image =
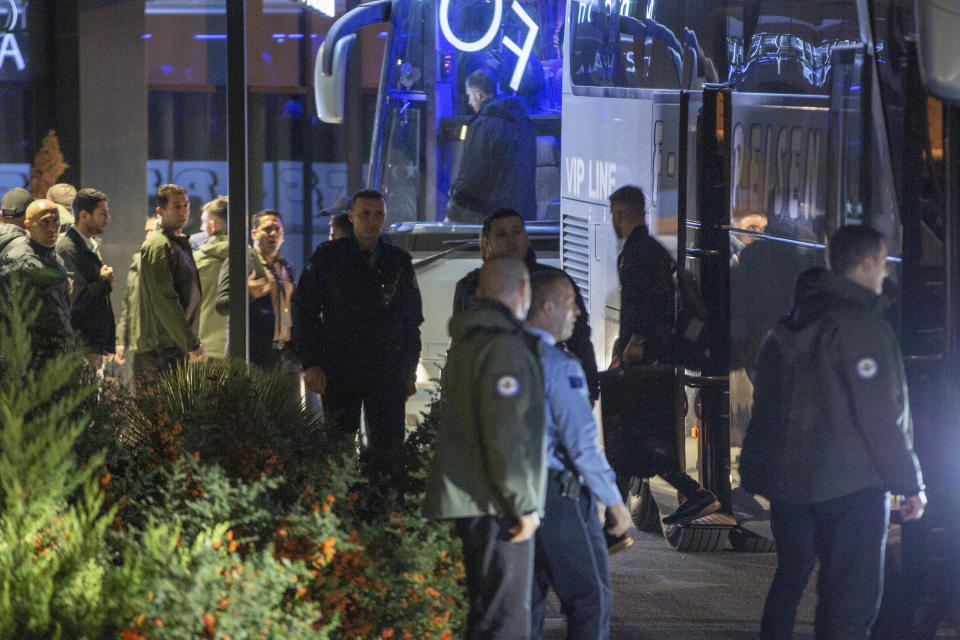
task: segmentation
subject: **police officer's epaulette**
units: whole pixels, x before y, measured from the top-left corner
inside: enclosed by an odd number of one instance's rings
[[[570,351],[565,342],[561,343],[559,341],[556,345],[563,353],[565,355],[579,364],[583,369],[583,364],[579,357],[571,351]]]

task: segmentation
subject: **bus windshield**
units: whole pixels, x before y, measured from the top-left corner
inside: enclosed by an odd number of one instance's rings
[[[559,45],[563,4],[555,2],[479,2],[468,0],[394,0],[387,40],[367,184],[385,194],[392,221],[444,221],[474,222],[497,206],[509,202],[529,220],[559,218],[561,65]],[[478,114],[466,93],[467,77],[479,70],[487,73],[495,85],[481,108],[491,112]],[[496,135],[525,138],[517,153]],[[477,213],[472,216],[457,213],[450,199]],[[471,142],[470,126],[476,127],[472,137],[484,139]],[[498,190],[508,192],[495,198]]]

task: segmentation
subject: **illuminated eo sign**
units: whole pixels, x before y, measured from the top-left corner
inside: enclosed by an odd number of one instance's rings
[[[317,11],[329,17],[334,17],[336,12],[335,4],[335,0],[295,0],[300,4]]]
[[[440,28],[445,37],[456,49],[467,52],[473,52],[481,50],[489,46],[493,41],[499,31],[503,12],[503,0],[494,0],[494,14],[490,25],[485,33],[478,39],[470,42],[462,40],[453,33],[449,20],[449,12],[450,0],[441,0],[439,8]],[[509,86],[515,91],[519,89],[521,79],[532,51],[539,29],[537,25],[524,10],[518,2],[514,0],[512,4],[512,9],[528,27],[528,32],[521,46],[505,35],[502,41],[504,45],[519,58],[513,72]]]

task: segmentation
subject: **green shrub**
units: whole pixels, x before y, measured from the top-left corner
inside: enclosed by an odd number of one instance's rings
[[[37,317],[37,309],[30,291],[14,281],[1,305],[0,346],[4,359],[0,383],[0,579],[0,638],[94,637],[103,624],[102,559],[104,532],[111,520],[112,512],[101,513],[103,499],[98,484],[98,471],[104,456],[96,454],[78,468],[72,450],[88,421],[78,412],[82,402],[93,390],[92,386],[74,383],[74,375],[83,360],[75,353],[65,353],[38,365],[32,359],[30,325]]]
[[[432,412],[400,453],[411,473],[360,473],[352,445],[326,450],[320,420],[293,403],[290,381],[231,360],[176,368],[133,398],[106,384],[96,389],[79,369],[82,360],[78,354],[64,354],[39,367],[32,366],[28,325],[34,316],[20,294],[6,298],[0,340],[0,639],[109,638],[128,640],[199,638],[451,638],[460,634],[465,614],[459,544],[448,525],[424,520],[419,509],[436,418]]]

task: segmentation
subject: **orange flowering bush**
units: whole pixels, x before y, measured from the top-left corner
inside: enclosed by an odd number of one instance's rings
[[[320,420],[292,403],[290,382],[235,361],[205,363],[174,370],[130,397],[117,387],[100,387],[100,394],[76,372],[82,365],[78,354],[67,354],[33,371],[27,325],[32,317],[15,296],[0,297],[9,326],[0,322],[0,565],[0,640],[81,637],[132,640],[275,638],[440,638],[459,637],[465,613],[459,546],[448,525],[425,521],[420,514],[424,469],[435,424],[431,415],[411,438],[399,457],[409,472],[358,470],[353,451],[324,451]]]
[[[359,470],[352,447],[322,451],[323,436],[313,416],[287,413],[286,422],[278,424],[257,402],[270,406],[269,388],[289,399],[283,385],[269,386],[260,371],[219,364],[178,371],[138,398],[140,410],[139,437],[128,447],[123,468],[113,469],[105,490],[118,511],[114,521],[128,582],[136,584],[137,599],[118,616],[126,622],[122,630],[130,638],[221,637],[285,631],[289,637],[371,638],[452,638],[458,636],[465,617],[459,544],[448,525],[423,520],[420,509],[434,417],[427,417],[399,456],[409,472]],[[126,562],[133,549],[145,546],[166,549],[148,562],[138,558]],[[252,600],[232,588],[261,584]],[[293,621],[310,626],[308,637],[289,632]],[[271,630],[255,625],[272,619]]]

